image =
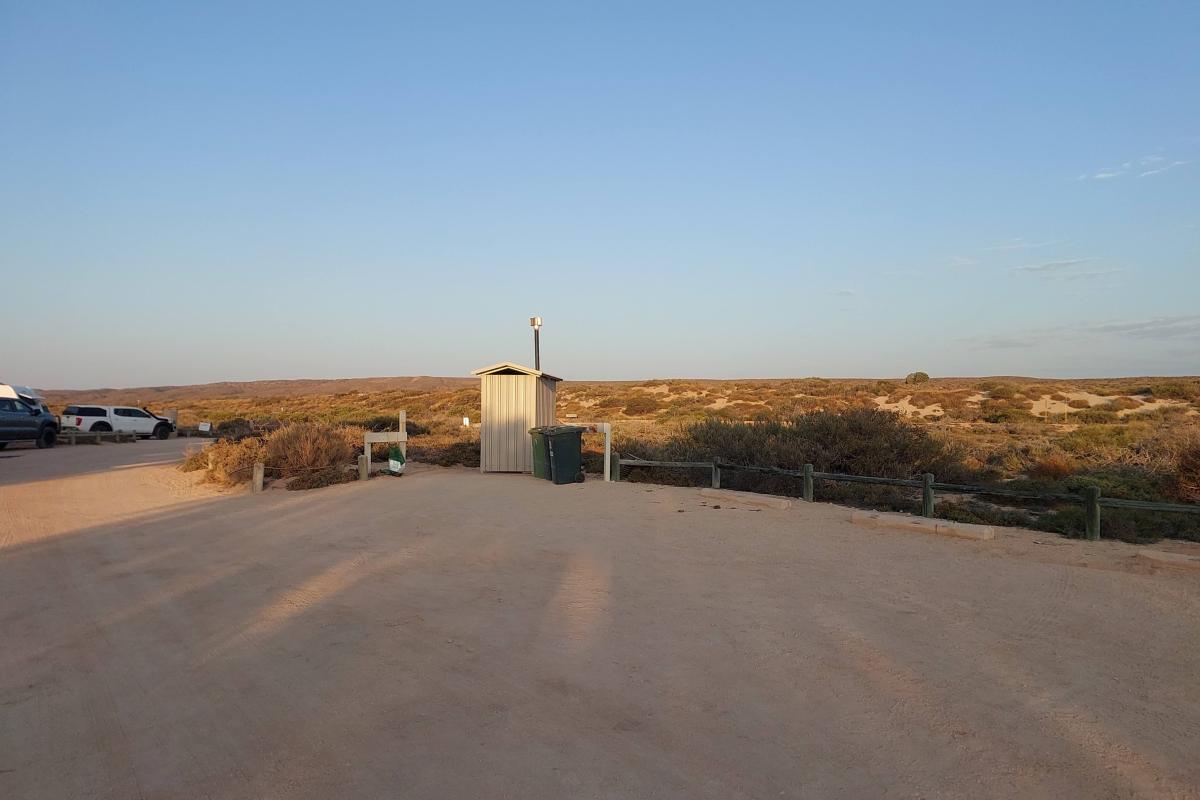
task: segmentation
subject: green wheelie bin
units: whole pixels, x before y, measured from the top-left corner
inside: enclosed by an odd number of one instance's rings
[[[546,426],[530,429],[533,442],[533,476],[549,479],[556,484],[565,484],[582,482],[584,478],[582,466],[582,435],[584,428],[579,426],[562,425],[558,426]]]
[[[551,479],[549,450],[547,437],[544,432],[547,428],[539,427],[529,429],[532,441],[532,473],[534,477],[549,480]]]

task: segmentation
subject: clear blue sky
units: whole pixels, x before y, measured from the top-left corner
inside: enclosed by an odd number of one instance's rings
[[[543,366],[568,378],[851,376],[1016,374],[1065,376],[1200,373],[1200,3],[776,3],[31,3],[3,0],[0,4],[0,286],[6,330],[0,345],[0,380],[49,387],[120,386],[269,378],[461,373],[498,360],[531,361],[528,315],[543,315]]]

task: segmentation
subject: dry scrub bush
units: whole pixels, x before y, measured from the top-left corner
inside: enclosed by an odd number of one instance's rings
[[[1073,399],[1068,402],[1068,407],[1075,409],[1086,409],[1092,407],[1088,400],[1080,398],[1081,399]]]
[[[1055,481],[1062,480],[1074,473],[1075,467],[1068,457],[1060,453],[1053,453],[1035,462],[1028,470],[1028,477],[1034,480],[1044,480]]]
[[[1101,409],[1114,412],[1139,408],[1143,404],[1139,400],[1126,396],[1122,396],[1113,399],[1098,407]]]
[[[205,480],[229,486],[251,481],[254,464],[264,460],[265,447],[262,440],[255,438],[246,438],[239,441],[219,440],[202,452],[206,459],[211,456],[212,466],[207,475]]]
[[[643,394],[631,397],[624,405],[623,413],[628,416],[645,416],[655,414],[662,408],[662,404],[652,396]]]
[[[817,470],[889,477],[911,477],[927,471],[938,473],[947,478],[961,476],[963,471],[956,452],[933,437],[923,428],[906,422],[895,414],[874,409],[860,408],[841,413],[813,412],[789,418],[764,418],[750,424],[714,419],[694,423],[679,430],[649,456],[673,460],[708,460],[715,456],[730,463],[799,469],[804,463],[812,463]]]
[[[186,455],[183,462],[179,467],[180,471],[185,472],[192,472],[207,468],[208,462],[208,456],[204,449],[190,452]]]
[[[1007,384],[993,384],[991,389],[988,392],[990,398],[994,400],[1006,400],[1015,397],[1018,392],[1015,387]]]
[[[306,490],[345,483],[357,480],[357,473],[340,468],[335,467],[296,476],[289,481],[286,488],[290,490]]]
[[[322,469],[344,466],[352,460],[355,451],[350,440],[355,435],[351,429],[319,423],[292,423],[271,434],[266,441],[265,451],[267,464],[272,468],[272,474],[288,477]],[[356,434],[361,442],[361,430]]]
[[[1187,446],[1180,454],[1178,459],[1176,476],[1179,498],[1187,502],[1200,502],[1200,441],[1195,441]]]
[[[727,463],[757,466],[772,466],[795,470],[811,462],[817,471],[906,478],[929,471],[946,480],[962,480],[970,477],[956,451],[921,427],[904,421],[899,415],[872,408],[858,408],[840,413],[821,411],[789,417],[762,418],[750,423],[711,418],[679,428],[664,441],[618,436],[617,451],[653,460],[706,461],[716,457]],[[823,499],[893,509],[907,509],[912,503],[911,492],[884,487],[822,483]],[[792,495],[799,493],[798,478],[732,470],[724,471],[722,481],[727,488]],[[687,485],[706,482],[709,477],[694,470],[656,470],[650,474],[633,467],[628,479]]]

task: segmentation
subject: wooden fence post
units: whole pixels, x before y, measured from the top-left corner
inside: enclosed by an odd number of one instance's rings
[[[358,456],[359,480],[368,480],[369,476],[370,462],[370,456],[366,454]]]
[[[922,516],[927,517],[934,517],[934,497],[932,485],[934,481],[934,475],[930,473],[924,473],[922,476]]]
[[[621,480],[621,458],[619,452],[614,451],[611,455],[610,472],[610,480],[616,482]]]
[[[253,467],[252,492],[257,493],[263,491],[264,477],[265,466],[263,462],[256,462]]]
[[[717,489],[721,488],[721,471],[718,457],[713,457],[711,477],[712,488]]]
[[[813,465],[809,463],[803,464],[803,486],[802,490],[803,498],[806,502],[813,502],[814,497],[813,486]]]
[[[1084,497],[1085,501],[1085,530],[1087,539],[1095,541],[1100,539],[1100,507],[1099,502],[1101,494],[1100,487],[1090,486],[1085,489]]]

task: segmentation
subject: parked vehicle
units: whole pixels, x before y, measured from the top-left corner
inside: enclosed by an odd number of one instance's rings
[[[85,405],[71,405],[66,407],[60,418],[62,430],[74,429],[91,432],[117,432],[134,433],[142,436],[166,439],[175,429],[174,423],[145,409],[132,407]]]
[[[54,415],[40,407],[35,407],[20,399],[8,397],[0,397],[0,449],[4,449],[10,442],[21,441],[34,441],[39,448],[53,447],[56,442],[59,429],[58,423]]]
[[[0,396],[20,400],[32,407],[52,414],[44,398],[38,390],[25,386],[0,383]]]

